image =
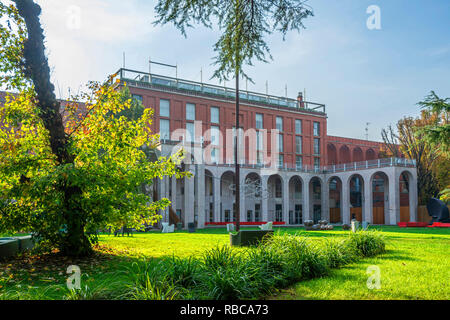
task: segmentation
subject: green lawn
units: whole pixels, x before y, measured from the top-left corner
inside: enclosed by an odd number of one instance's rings
[[[337,269],[332,269],[330,276],[301,282],[271,298],[278,299],[408,299],[450,299],[450,230],[434,228],[402,228],[386,226],[380,228],[387,238],[387,253],[373,258],[364,259],[356,263]],[[375,265],[380,268],[381,276],[381,289],[368,290],[366,283],[368,277],[366,270],[369,265]]]
[[[290,288],[281,290],[279,294],[268,298],[275,299],[450,299],[450,230],[434,228],[402,228],[386,226],[377,228],[383,232],[387,241],[387,252],[377,257],[363,260],[338,269],[333,269],[328,276],[299,283]],[[10,292],[20,293],[20,298],[61,299],[65,292],[66,267],[72,264],[80,265],[83,275],[82,286],[87,284],[91,288],[110,286],[117,286],[117,296],[127,284],[126,267],[143,256],[156,258],[175,255],[180,257],[195,256],[199,257],[204,251],[219,245],[229,244],[229,236],[224,228],[214,229],[199,230],[195,233],[177,232],[170,234],[163,234],[159,232],[138,233],[130,237],[116,237],[109,235],[101,235],[96,257],[82,260],[73,260],[60,257],[54,255],[23,257],[8,261],[0,262],[0,298],[18,298]],[[302,228],[278,228],[278,232],[299,233],[318,240],[328,237],[341,237],[349,233],[338,228],[332,231],[306,231]],[[381,271],[381,289],[368,290],[366,284],[367,279],[366,270],[368,265],[378,265]]]

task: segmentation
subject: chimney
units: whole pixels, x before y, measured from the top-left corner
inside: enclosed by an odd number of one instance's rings
[[[297,97],[298,105],[299,108],[304,108],[303,96],[302,92],[299,92]]]

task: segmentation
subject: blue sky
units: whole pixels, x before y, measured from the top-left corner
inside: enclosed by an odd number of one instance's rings
[[[388,0],[384,1],[374,0],[309,0],[308,4],[313,8],[315,15],[304,21],[306,28],[299,33],[291,31],[283,42],[279,34],[273,34],[267,38],[273,58],[269,64],[258,63],[246,69],[256,84],[247,84],[250,90],[264,93],[267,79],[270,94],[283,96],[286,84],[289,96],[295,98],[298,92],[306,90],[306,100],[326,104],[328,116],[328,134],[364,139],[366,122],[370,122],[369,129],[369,140],[380,140],[380,130],[404,116],[417,116],[420,110],[416,104],[433,89],[441,97],[450,97],[450,0]],[[102,80],[122,66],[122,55],[126,52],[126,67],[147,71],[149,55],[154,60],[179,66],[178,77],[199,81],[202,67],[204,81],[212,75],[214,68],[211,64],[214,53],[212,48],[219,35],[218,30],[210,30],[199,26],[189,30],[186,39],[172,26],[154,27],[151,23],[154,19],[153,8],[156,1],[132,0],[37,0],[43,9],[42,16],[53,80],[57,89],[57,96],[67,97],[69,86],[74,93],[89,80]],[[369,30],[365,24],[369,16],[365,10],[371,5],[379,6],[381,14],[381,30]],[[153,72],[174,75],[174,70],[152,67]],[[245,89],[245,82],[241,81],[241,88]]]

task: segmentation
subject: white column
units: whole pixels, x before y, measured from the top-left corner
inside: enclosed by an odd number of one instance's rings
[[[262,176],[261,179],[262,188],[263,192],[262,191],[261,208],[261,220],[267,222],[268,220],[268,210],[269,212],[268,203],[268,197],[270,196],[268,193],[268,176]]]
[[[304,184],[302,187],[303,199],[302,208],[303,222],[306,220],[312,220],[312,216],[310,210],[310,179],[311,178],[307,177],[304,180]]]
[[[196,169],[197,173],[197,175],[196,179],[197,179],[195,196],[196,206],[197,211],[196,214],[198,215],[197,219],[197,227],[200,228],[204,228],[205,224],[205,168],[203,164],[198,164]]]
[[[240,221],[242,222],[246,221],[246,212],[245,193],[245,179],[246,173],[242,172],[242,169],[240,172],[240,193],[239,197],[240,201]]]
[[[350,197],[349,192],[350,194],[349,185],[349,178],[347,177],[343,177],[342,180],[342,198],[341,211],[343,224],[350,224]]]
[[[287,176],[284,176],[282,180],[282,198],[283,204],[282,202],[283,216],[283,220],[287,225],[289,222],[289,180]]]
[[[176,177],[174,174],[171,178],[171,181],[168,182],[171,184],[172,195],[171,193],[171,207],[173,210],[173,212],[176,212],[177,202],[176,203],[177,198],[176,181]]]
[[[373,223],[373,200],[372,185],[371,181],[370,176],[366,176],[368,177],[364,177],[364,196],[363,194],[364,200],[364,212],[363,221],[366,221],[370,223]]]
[[[220,196],[221,189],[220,191],[221,185],[221,179],[218,177],[214,176],[213,181],[213,189],[214,209],[214,221],[217,222],[221,222],[220,219],[220,211],[221,195]]]
[[[184,184],[184,206],[185,210],[184,215],[185,221],[185,227],[187,227],[189,223],[194,222],[194,203],[195,199],[194,194],[194,177],[190,177],[192,178],[183,178],[185,179]],[[193,166],[191,165],[186,165],[186,170],[190,170],[193,174],[194,173]]]
[[[386,221],[385,223],[389,223],[391,225],[395,225],[400,219],[400,209],[399,186],[399,177],[393,169],[388,175],[389,183],[389,199],[388,197],[389,205],[389,222]]]
[[[416,222],[417,220],[417,215],[418,197],[417,182],[417,178],[416,176],[412,177],[413,176],[409,175],[410,179],[409,184],[409,199],[410,217],[410,221],[412,222]]]
[[[326,220],[329,222],[330,220],[329,200],[329,183],[324,179],[322,184],[321,191],[321,219]]]

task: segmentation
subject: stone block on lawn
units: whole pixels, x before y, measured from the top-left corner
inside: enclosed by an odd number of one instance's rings
[[[235,234],[231,233],[230,234],[230,245],[233,246],[247,246],[256,245],[267,237],[269,237],[273,235],[273,230],[241,230]]]

